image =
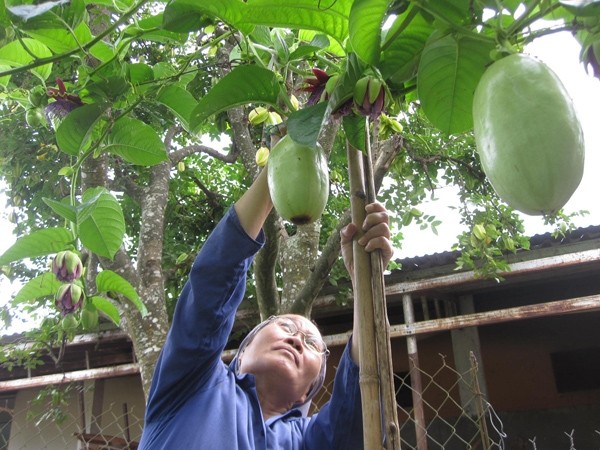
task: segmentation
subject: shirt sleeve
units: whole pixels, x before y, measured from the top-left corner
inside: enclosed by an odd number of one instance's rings
[[[350,356],[351,341],[348,341],[335,375],[333,391],[330,400],[313,416],[306,430],[304,448],[308,450],[363,450],[362,410],[359,380],[359,368]]]
[[[254,256],[264,243],[262,230],[256,240],[249,237],[240,224],[235,210],[232,206],[206,240],[193,265],[188,279],[177,302],[171,327],[156,366],[147,404],[146,420],[152,420],[155,416],[168,413],[187,399],[190,392],[209,385],[225,373],[225,368],[220,359],[234,323],[236,311],[244,296],[246,284],[246,275]]]

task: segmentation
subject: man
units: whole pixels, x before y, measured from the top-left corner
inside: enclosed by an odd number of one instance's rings
[[[228,367],[220,359],[233,325],[236,311],[244,296],[246,275],[254,255],[264,243],[262,227],[272,205],[268,190],[266,173],[264,169],[248,190],[218,224],[201,249],[177,304],[171,329],[157,364],[149,396],[140,450],[248,450],[252,449],[295,450],[362,449],[362,417],[358,376],[358,341],[353,339],[345,351],[338,367],[331,400],[313,417],[304,417],[306,407],[323,382],[328,351],[316,326],[303,316],[287,315],[271,318],[255,327],[242,343],[237,355]],[[367,217],[362,227],[365,233],[358,242],[368,251],[381,250],[386,265],[392,255],[386,211],[381,204],[367,205]],[[341,233],[343,257],[347,268],[352,269],[351,241],[358,227],[351,223]],[[354,336],[358,333],[355,319]]]

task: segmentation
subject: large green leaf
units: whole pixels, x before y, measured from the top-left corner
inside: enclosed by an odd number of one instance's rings
[[[367,122],[365,117],[357,114],[351,114],[343,117],[343,128],[348,142],[355,148],[363,152],[366,152],[366,130]]]
[[[91,41],[93,37],[86,23],[82,22],[74,31],[74,35],[70,30],[53,28],[28,29],[26,32],[30,37],[35,39],[47,46],[53,52],[58,54],[67,52],[77,48]]]
[[[485,42],[465,37],[456,37],[449,34],[441,38],[434,36],[429,40],[422,54],[418,71],[418,93],[424,112],[434,126],[446,133],[460,133],[471,129],[473,125],[472,110],[473,95],[477,84],[488,64],[492,62],[489,55],[494,45]]]
[[[349,21],[349,36],[351,45],[353,50],[360,59],[371,65],[378,65],[380,57],[381,31],[383,22],[388,6],[388,0],[355,0],[350,12]]]
[[[24,38],[17,41],[13,41],[0,48],[0,66],[20,67],[28,64],[39,58],[48,58],[52,56],[52,53],[48,47],[39,41],[29,38]],[[35,68],[34,67],[31,71],[42,80],[46,80],[50,76],[53,64],[49,63]]]
[[[113,271],[108,270],[104,270],[97,275],[96,280],[96,285],[99,292],[115,292],[124,296],[135,305],[143,317],[147,314],[147,310],[133,286],[125,279]]]
[[[198,103],[190,116],[190,128],[195,130],[210,116],[237,106],[255,102],[276,105],[280,91],[279,80],[274,72],[254,65],[243,65],[235,68],[215,85]]]
[[[76,156],[85,148],[96,125],[109,105],[95,103],[82,106],[71,111],[61,122],[56,132],[57,144],[62,151],[70,155]]]
[[[315,146],[325,119],[325,115],[327,108],[327,103],[322,102],[310,107],[301,109],[292,113],[289,117],[287,123],[288,133],[295,142],[308,146]]]
[[[112,129],[108,136],[104,151],[110,152],[119,155],[127,161],[133,164],[146,166],[150,166],[158,164],[168,159],[164,144],[161,139],[153,128],[139,120],[129,117],[122,117],[114,124]]]
[[[63,250],[74,241],[74,237],[71,231],[65,228],[60,227],[58,228],[49,228],[36,231],[20,238],[0,256],[0,265],[4,265],[19,260],[26,258],[31,258],[48,255]]]
[[[239,26],[258,25],[264,25],[297,29],[308,29],[320,31],[342,42],[348,37],[349,29],[349,18],[353,0],[337,0],[326,3],[314,0],[248,0],[242,16],[235,24]]]
[[[103,188],[94,188],[86,191],[83,196],[83,205],[91,199],[95,199],[93,203],[93,209],[89,209],[84,220],[79,225],[78,229],[80,239],[83,245],[98,255],[112,259],[121,245],[125,232],[125,223],[122,210],[117,200],[107,191]]]
[[[168,30],[179,32],[187,32],[197,30],[201,28],[207,24],[206,16],[220,19],[225,22],[234,26],[244,33],[248,33],[253,29],[251,24],[242,24],[242,19],[246,11],[246,4],[239,0],[213,0],[209,1],[187,0],[172,0],[167,6],[164,15],[163,27]],[[195,25],[193,21],[197,21]]]
[[[434,30],[433,25],[426,21],[421,14],[414,14],[414,10],[412,9],[405,14],[397,17],[387,34],[382,55],[382,60],[379,67],[385,80],[392,84],[399,85],[413,78],[417,75],[417,70],[422,52],[429,37]]]
[[[22,303],[29,302],[43,297],[54,296],[58,289],[63,283],[57,280],[56,276],[52,272],[47,272],[30,280],[19,290],[12,301],[13,306]]]
[[[119,309],[108,299],[104,297],[100,296],[94,296],[87,299],[91,301],[96,308],[102,312],[114,322],[117,326],[120,325],[121,318],[120,316]]]
[[[198,105],[198,103],[191,93],[179,86],[175,85],[167,85],[158,93],[157,101],[168,107],[181,121],[185,129],[189,131],[189,122],[193,111]]]
[[[67,196],[62,202],[58,201],[48,198],[43,198],[44,203],[45,203],[56,213],[67,220],[76,224],[77,220],[77,212],[75,207],[72,206],[68,203],[69,199]]]

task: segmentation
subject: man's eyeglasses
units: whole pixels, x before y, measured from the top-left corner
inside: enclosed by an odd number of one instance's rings
[[[310,351],[319,355],[328,355],[329,351],[323,339],[318,336],[300,330],[297,324],[290,318],[279,316],[271,316],[268,320],[278,325],[287,335],[294,336],[300,334],[302,337],[302,341],[305,347]]]

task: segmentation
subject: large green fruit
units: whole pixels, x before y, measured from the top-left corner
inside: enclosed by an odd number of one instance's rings
[[[497,194],[513,208],[531,215],[550,214],[563,207],[579,185],[583,174],[585,148],[582,129],[571,100],[560,80],[545,64],[531,57],[520,54],[513,54],[492,64],[483,75],[475,91],[473,105],[474,129],[477,149],[485,172]]]
[[[322,214],[328,199],[329,187],[328,167],[326,159],[321,146],[313,147],[297,144],[288,136],[284,136],[271,150],[267,166],[269,190],[275,208],[282,218],[298,225],[307,224],[317,220]]]

